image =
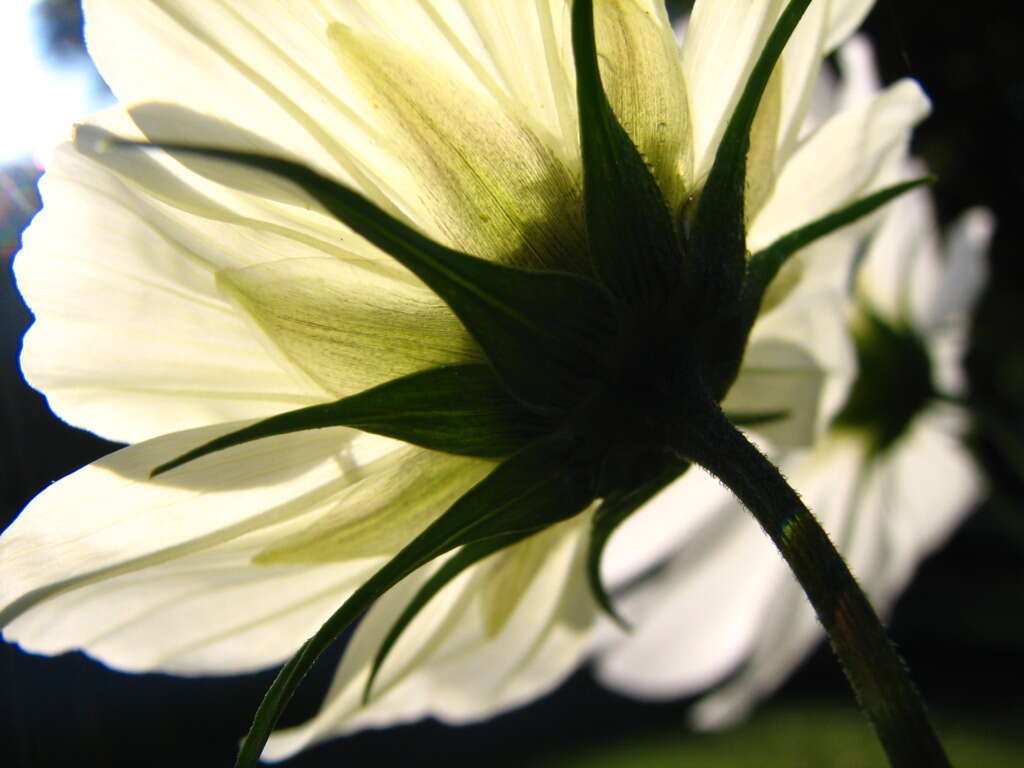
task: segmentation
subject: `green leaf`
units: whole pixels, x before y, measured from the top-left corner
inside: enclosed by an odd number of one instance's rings
[[[682,462],[672,461],[652,478],[637,488],[609,494],[595,511],[591,524],[590,540],[587,555],[587,575],[593,597],[606,614],[624,629],[629,630],[630,626],[616,611],[601,579],[601,562],[606,545],[619,525],[664,488],[685,472],[689,465]]]
[[[679,280],[683,258],[665,199],[644,159],[616,117],[608,101],[601,82],[595,36],[592,0],[575,0],[572,11],[572,35],[577,89],[586,217],[591,254],[599,277],[612,294],[634,307],[656,309],[675,287]]]
[[[935,177],[925,176],[887,187],[858,200],[839,210],[826,215],[781,237],[767,247],[752,256],[749,263],[747,282],[743,289],[751,302],[756,298],[758,306],[768,286],[788,259],[795,253],[815,241],[870,214],[892,200],[921,185],[934,183]]]
[[[320,629],[281,670],[257,711],[251,729],[245,738],[236,764],[239,768],[255,766],[266,742],[282,711],[306,673],[323,651],[349,627],[372,603],[409,574],[433,559],[460,546],[495,538],[531,533],[578,514],[592,501],[592,491],[585,474],[575,471],[572,462],[574,442],[567,434],[557,433],[533,443],[503,463],[462,497],[361,586],[324,624]]]
[[[722,305],[736,298],[743,280],[746,253],[745,220],[745,194],[747,157],[750,145],[750,132],[763,94],[776,63],[793,31],[811,0],[792,0],[781,15],[752,71],[720,142],[692,224],[690,236],[690,262],[697,273],[686,279],[705,301],[705,305]]]
[[[593,391],[597,382],[608,379],[617,326],[615,311],[604,290],[596,282],[581,276],[555,272],[531,272],[498,264],[447,248],[383,211],[364,196],[294,161],[247,152],[176,144],[147,144],[110,138],[109,146],[147,147],[192,154],[244,165],[291,181],[326,208],[337,219],[405,266],[447,303],[483,349],[508,390],[525,403],[544,410],[566,410]]]
[[[382,642],[373,660],[369,676],[364,687],[362,700],[364,705],[369,702],[372,688],[381,667],[394,645],[409,624],[435,595],[446,585],[466,569],[484,559],[490,555],[515,544],[530,536],[535,531],[521,531],[510,534],[497,536],[468,544],[460,550],[442,565],[420,588],[392,626]]]
[[[208,442],[154,469],[150,476],[155,476],[210,453],[266,437],[310,429],[344,426],[394,438],[432,450],[484,458],[497,458],[509,456],[543,433],[548,425],[538,416],[528,411],[506,393],[489,367],[481,363],[437,368],[405,376],[335,402],[316,405],[277,415]]]

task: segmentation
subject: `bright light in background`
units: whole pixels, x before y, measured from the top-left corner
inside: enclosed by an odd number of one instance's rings
[[[0,86],[6,108],[0,123],[0,165],[33,157],[38,162],[44,162],[50,149],[70,137],[71,125],[110,102],[110,97],[99,88],[88,62],[72,58],[67,61],[46,61],[37,39],[37,23],[34,19],[36,0],[0,0]]]

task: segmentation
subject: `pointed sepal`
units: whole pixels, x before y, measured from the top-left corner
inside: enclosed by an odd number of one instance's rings
[[[489,367],[481,363],[436,368],[402,377],[349,397],[276,415],[208,442],[154,469],[151,478],[202,456],[261,438],[312,429],[345,426],[393,438],[429,449],[455,454],[485,458],[508,457],[547,431],[548,424],[506,393]]]
[[[592,490],[588,477],[572,464],[574,441],[568,435],[557,433],[535,442],[501,464],[455,503],[354,592],[351,596],[281,670],[257,711],[251,728],[244,740],[236,764],[237,768],[251,768],[255,766],[274,726],[302,679],[322,652],[379,598],[400,581],[424,564],[458,547],[493,538],[532,533],[578,514],[592,501]]]
[[[127,147],[161,149],[171,153],[184,153],[238,164],[282,178],[298,186],[337,219],[413,272],[450,307],[485,353],[508,390],[525,403],[542,410],[562,411],[576,404],[609,377],[617,325],[615,311],[606,292],[592,279],[567,273],[527,271],[495,263],[448,248],[385,212],[364,196],[299,163],[282,158],[218,148],[174,144],[148,144],[128,141],[112,136],[97,144],[108,148]]]
[[[419,589],[393,624],[379,646],[371,665],[370,673],[363,690],[362,702],[365,706],[370,701],[373,685],[382,666],[395,644],[408,626],[436,594],[465,570],[490,556],[527,538],[534,531],[521,531],[493,537],[466,545],[444,563]]]
[[[602,85],[598,62],[592,0],[574,0],[572,11],[572,34],[578,104],[586,218],[591,253],[598,276],[611,293],[632,307],[647,310],[658,307],[678,284],[683,258],[665,199],[654,176],[635,145],[614,114]]]
[[[773,70],[785,46],[811,0],[792,0],[782,13],[756,62],[727,125],[715,155],[715,159],[701,194],[691,227],[689,262],[694,272],[685,279],[699,294],[718,305],[729,302],[737,297],[742,284],[746,260],[745,201],[747,158],[750,147],[750,134],[757,111]]]
[[[824,216],[781,237],[770,245],[753,255],[749,261],[747,282],[744,287],[745,300],[756,301],[759,306],[767,287],[792,255],[815,241],[832,233],[872,213],[896,198],[922,185],[935,183],[935,176],[924,176],[889,186],[862,198],[838,210]]]
[[[587,576],[592,595],[600,608],[623,629],[628,631],[631,627],[617,612],[605,586],[601,574],[601,564],[605,549],[612,535],[621,523],[687,470],[688,464],[673,460],[649,480],[636,488],[609,493],[595,511],[592,519],[586,564]]]

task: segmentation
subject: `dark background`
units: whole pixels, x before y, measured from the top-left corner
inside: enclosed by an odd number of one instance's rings
[[[907,74],[920,80],[935,102],[935,113],[916,133],[915,150],[941,178],[934,192],[944,223],[974,204],[994,209],[999,224],[991,251],[992,279],[976,318],[968,364],[976,412],[975,451],[990,480],[990,494],[945,549],[925,563],[891,619],[892,632],[945,731],[965,732],[982,750],[1008,744],[1023,757],[1024,681],[1024,383],[1022,218],[1017,209],[1024,194],[1024,78],[1020,52],[1024,39],[1024,18],[1016,1],[979,0],[969,3],[880,0],[868,21],[886,83]],[[218,680],[122,675],[74,653],[55,659],[30,656],[0,644],[0,766],[229,765],[235,746],[271,677],[271,673]],[[681,728],[687,701],[658,705],[636,703],[600,690],[583,670],[553,696],[484,724],[453,729],[431,722],[379,732],[368,732],[313,749],[288,765],[434,764],[469,765],[484,760],[497,765],[569,764],[568,754],[581,748],[603,752],[608,764],[639,765],[639,759],[615,762],[613,748],[661,732],[680,733],[663,765],[725,765],[696,755]],[[53,419],[40,396],[25,386],[16,365],[20,337],[31,318],[13,288],[9,265],[20,231],[38,203],[34,185],[38,170],[28,162],[0,168],[0,252],[4,257],[0,299],[0,473],[3,525],[44,486],[110,450],[111,445]],[[825,765],[795,741],[776,744],[758,734],[786,727],[776,718],[795,712],[803,731],[818,729],[814,714],[838,709],[849,721],[852,703],[835,661],[821,648],[746,731],[760,751],[758,764],[743,758],[744,748],[723,740],[740,765],[767,764],[777,749],[779,764]],[[42,45],[65,61],[82,55],[77,2],[44,2],[48,15]],[[288,720],[296,723],[314,712],[334,663],[325,659],[289,711]],[[718,742],[703,740],[697,746],[712,748]],[[882,765],[871,760],[843,765]]]

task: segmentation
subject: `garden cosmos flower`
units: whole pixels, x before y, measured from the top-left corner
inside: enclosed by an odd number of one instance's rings
[[[962,441],[968,416],[955,402],[965,390],[962,367],[969,316],[987,277],[986,251],[993,227],[992,215],[980,208],[967,212],[950,228],[943,247],[927,192],[915,191],[886,210],[884,221],[865,246],[844,231],[856,260],[848,318],[858,349],[858,375],[848,399],[824,435],[814,445],[776,453],[781,468],[825,526],[878,609],[887,612],[910,579],[918,562],[944,542],[981,496],[982,478]],[[822,639],[821,629],[800,589],[746,513],[710,478],[694,469],[679,486],[702,506],[669,545],[679,550],[662,572],[620,598],[621,611],[637,626],[627,637],[609,627],[597,668],[599,679],[614,689],[647,699],[672,698],[696,693],[726,678],[725,684],[696,703],[691,715],[696,727],[714,729],[733,724],[785,680]],[[839,52],[848,85],[840,101],[859,100],[877,91],[877,78],[867,42],[856,38]],[[618,549],[647,534],[658,521],[638,516],[626,522],[609,547],[606,564],[615,568]],[[808,268],[845,269],[850,259],[806,260]],[[607,578],[622,582],[623,575],[612,572]]]
[[[54,654],[77,648],[118,669],[194,675],[239,673],[283,662],[371,574],[495,468],[494,459],[432,451],[343,426],[296,432],[244,443],[150,479],[150,470],[197,446],[274,414],[336,400],[427,369],[484,362],[487,354],[442,301],[407,270],[331,216],[304,191],[267,174],[207,157],[112,148],[103,136],[222,146],[292,158],[357,191],[378,208],[446,245],[504,265],[588,275],[593,269],[586,231],[568,3],[264,3],[258,17],[239,2],[92,2],[85,4],[89,50],[123,106],[95,117],[55,153],[42,186],[45,208],[27,232],[16,265],[17,282],[37,318],[25,339],[22,369],[62,419],[131,445],[56,483],[36,498],[0,539],[5,637],[32,652]],[[382,667],[369,704],[359,702],[372,658],[393,620],[438,565],[421,568],[375,604],[355,632],[319,716],[271,740],[264,757],[279,759],[335,734],[432,715],[453,723],[480,718],[532,699],[556,685],[584,657],[597,608],[583,574],[593,508],[587,509],[469,567],[416,616]],[[784,2],[698,2],[681,52],[662,8],[652,2],[597,2],[602,81],[614,111],[644,157],[673,216],[686,211],[704,187],[728,118]],[[814,126],[806,118],[820,63],[858,24],[871,3],[814,1],[788,44],[754,123],[747,173],[746,238],[750,252],[895,180],[910,128],[928,109],[918,86],[907,81]],[[831,289],[795,272],[787,296],[754,326],[747,362],[724,405],[737,413],[785,412],[774,439],[809,442],[842,400],[852,359]]]

